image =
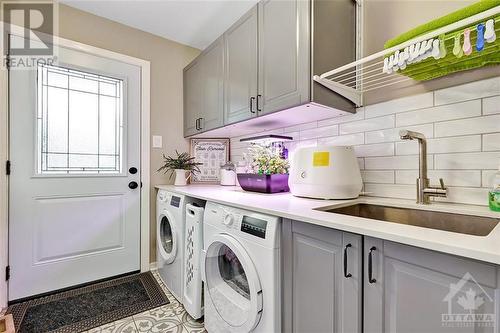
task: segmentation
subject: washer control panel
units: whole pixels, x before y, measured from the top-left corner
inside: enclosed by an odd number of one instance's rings
[[[171,198],[170,203],[170,205],[175,207],[178,208],[179,208],[181,200],[182,199],[178,196],[173,195]]]

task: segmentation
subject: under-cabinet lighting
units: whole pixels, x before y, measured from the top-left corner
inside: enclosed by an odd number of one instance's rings
[[[247,142],[264,145],[270,145],[270,144],[278,142],[293,141],[293,137],[281,135],[277,135],[271,134],[269,135],[264,135],[240,139],[240,142]]]

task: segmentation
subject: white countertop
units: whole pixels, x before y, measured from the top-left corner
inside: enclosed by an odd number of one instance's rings
[[[386,205],[409,208],[492,217],[500,219],[500,213],[491,211],[485,206],[479,206],[443,203],[433,203],[429,205],[418,205],[413,201],[406,200],[369,197],[362,197],[352,200],[320,200],[295,197],[289,193],[269,194],[263,194],[243,191],[240,187],[232,186],[228,187],[216,185],[190,185],[181,187],[170,185],[161,185],[156,188],[231,206],[322,226],[410,245],[498,264],[500,264],[500,223],[488,236],[475,236],[369,219],[314,210],[321,207],[337,207],[355,203],[365,203]]]

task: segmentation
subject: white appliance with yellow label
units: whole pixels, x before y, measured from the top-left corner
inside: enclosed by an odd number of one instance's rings
[[[352,147],[348,146],[320,146],[316,147],[310,147],[298,148],[294,154],[291,163],[289,185],[291,193],[296,196],[326,199],[349,199],[358,197],[362,189],[362,180],[358,162]]]

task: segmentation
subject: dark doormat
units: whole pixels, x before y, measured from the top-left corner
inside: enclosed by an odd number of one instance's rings
[[[169,303],[168,299],[151,273],[147,272],[127,276],[103,282],[96,283],[91,285],[38,298],[12,305],[8,308],[7,313],[12,313],[17,333],[34,333],[38,332],[71,333],[84,331],[108,323]]]

